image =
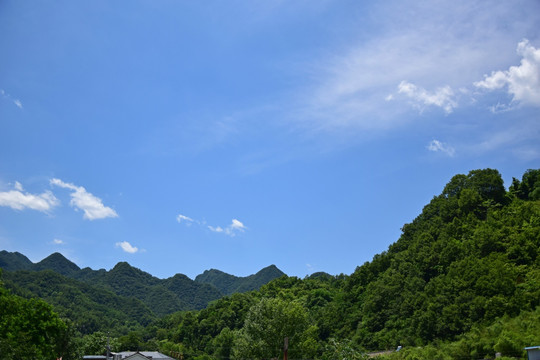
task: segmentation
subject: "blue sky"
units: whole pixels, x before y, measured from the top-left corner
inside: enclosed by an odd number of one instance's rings
[[[413,220],[454,174],[487,167],[499,169],[507,185],[529,168],[540,168],[540,3],[536,1],[217,1],[0,1],[0,248],[25,254],[35,263],[57,250],[82,267],[109,269],[122,260],[163,279],[179,272],[193,277],[212,267],[240,276],[247,276],[272,263],[288,274],[302,277],[316,271],[348,274],[398,239],[402,225]]]

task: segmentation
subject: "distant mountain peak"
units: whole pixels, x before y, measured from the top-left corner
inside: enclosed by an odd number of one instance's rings
[[[272,264],[262,269],[257,273],[259,273],[267,271],[275,271],[282,272],[276,265]]]
[[[211,284],[217,288],[223,293],[227,295],[237,292],[245,292],[259,289],[262,286],[274,279],[286,275],[273,264],[260,270],[255,274],[244,277],[238,277],[224,272],[220,270],[214,269],[206,270],[195,278],[196,282]]]
[[[9,252],[3,249],[0,253],[0,268],[1,268],[7,271],[30,270],[34,265],[27,257],[22,254],[18,252]]]
[[[60,274],[67,276],[71,276],[80,270],[80,269],[77,265],[66,258],[65,256],[58,252],[55,252],[34,265],[33,268],[35,270],[52,270]]]

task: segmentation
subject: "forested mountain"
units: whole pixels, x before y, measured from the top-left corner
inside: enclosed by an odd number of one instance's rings
[[[508,357],[525,359],[524,347],[540,344],[540,170],[528,170],[519,181],[515,178],[507,191],[497,170],[485,169],[454,176],[439,195],[435,196],[412,222],[403,226],[400,238],[385,251],[357,268],[353,274],[333,276],[321,272],[305,278],[281,276],[255,291],[225,296],[198,311],[181,311],[156,319],[143,329],[134,327],[134,331],[112,340],[117,350],[132,348],[156,349],[186,360],[282,358],[283,338],[289,338],[288,359],[362,359],[368,350],[394,349],[401,344],[404,350],[381,356],[390,359],[492,359],[497,351]],[[115,288],[115,279],[137,278],[140,289],[150,289],[160,280],[120,262],[111,272],[80,270],[83,276],[101,278],[102,287]],[[23,278],[37,273],[46,278],[36,285],[32,280],[27,288],[35,292],[42,291],[54,299],[54,291],[50,294],[45,290],[58,273],[18,271],[4,274],[8,283],[13,275]],[[235,281],[217,271],[209,271],[197,281],[215,282],[225,289]],[[173,294],[185,279],[182,275],[163,280],[162,286]],[[104,337],[102,333],[85,336],[85,344]],[[22,267],[26,262],[19,256],[13,256]]]
[[[227,295],[238,292],[245,292],[260,289],[261,286],[266,284],[272,280],[280,277],[286,275],[274,265],[271,265],[261,270],[255,274],[245,277],[239,277],[231,275],[215,269],[207,270],[195,278],[196,282],[212,284],[224,294]]]
[[[404,225],[402,235],[389,249],[356,269],[350,276],[316,276],[303,279],[284,276],[262,287],[260,291],[223,298],[198,313],[179,313],[163,319],[160,326],[167,329],[167,335],[161,333],[161,348],[181,352],[186,356],[207,354],[214,358],[266,358],[282,356],[280,343],[285,336],[289,336],[289,358],[353,359],[362,357],[363,351],[389,349],[402,345],[405,350],[388,356],[393,358],[434,359],[492,358],[497,350],[505,355],[524,358],[523,347],[540,343],[540,170],[529,170],[506,191],[501,176],[496,170],[486,169],[454,176],[439,195],[434,197],[413,222]]]
[[[0,253],[0,267],[6,271],[29,270],[33,268],[34,264],[25,256],[17,252],[8,252],[3,249]]]
[[[72,277],[77,277],[78,273],[80,272],[80,268],[74,263],[65,258],[62,254],[58,253],[53,253],[39,262],[35,264],[31,269],[36,271],[45,270],[51,270],[65,276]]]
[[[59,253],[54,253],[39,262],[34,264],[22,254],[0,251],[0,263],[5,271],[6,286],[21,295],[40,297],[56,307],[60,314],[76,320],[84,334],[113,327],[126,329],[125,324],[145,325],[157,316],[161,316],[182,310],[195,310],[205,308],[211,301],[221,298],[224,294],[210,282],[194,281],[181,273],[167,279],[160,279],[130,265],[126,262],[120,262],[110,271],[86,268],[82,269]],[[237,277],[215,270],[227,278],[234,279],[234,287],[226,294],[252,290],[283,274],[280,270],[273,265],[249,277]]]
[[[118,336],[124,332],[142,328],[157,317],[142,301],[132,297],[121,296],[101,286],[92,285],[66,277],[51,270],[33,271],[22,270],[13,272],[3,271],[3,280],[6,287],[15,294],[27,298],[39,298],[54,306],[55,310],[64,318],[71,319],[76,329],[84,334],[90,334],[99,331],[111,331]]]
[[[41,275],[31,273],[47,270],[66,277],[56,279],[63,279],[64,285],[81,288],[89,285],[123,297],[131,297],[139,300],[149,308],[155,315],[160,316],[181,310],[201,309],[210,302],[224,296],[219,290],[208,284],[200,284],[182,275],[183,279],[182,286],[178,286],[178,280],[174,278],[166,279],[159,279],[124,262],[119,262],[111,271],[99,270],[95,271],[88,268],[82,269],[59,253],[55,253],[35,264],[28,265],[23,255],[10,255],[6,252],[1,252],[6,265],[5,270],[31,269],[30,273],[24,275],[24,283],[18,283],[22,276],[8,274],[4,275],[11,281],[7,285],[18,286],[31,292],[38,296],[42,297],[35,289],[32,279],[36,281],[39,288]],[[55,305],[55,300],[49,299]]]

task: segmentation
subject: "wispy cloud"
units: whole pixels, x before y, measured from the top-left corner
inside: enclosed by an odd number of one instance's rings
[[[0,90],[0,95],[3,96],[1,97],[10,101],[16,106],[21,109],[23,109],[23,107],[22,103],[19,99],[15,98],[14,98],[8,93],[5,90],[1,89]]]
[[[63,240],[59,239],[55,239],[51,242],[55,245],[63,245],[66,243]]]
[[[220,233],[224,232],[224,229],[222,227],[218,226],[214,227],[209,225],[208,228],[209,229],[214,232]]]
[[[492,71],[490,75],[484,75],[484,80],[471,83],[475,88],[490,92],[505,89],[507,94],[512,97],[510,103],[500,102],[489,107],[492,113],[497,113],[509,111],[520,105],[540,106],[540,50],[531,45],[528,40],[524,39],[517,46],[517,52],[522,58],[519,66],[510,66],[508,70],[502,71]],[[449,115],[458,105],[456,93],[448,86],[440,87],[431,93],[407,81],[402,81],[398,86],[398,94],[403,94],[413,100],[413,105],[423,111],[425,106],[437,106],[442,108]],[[461,89],[462,94],[473,95],[469,85]],[[389,101],[395,99],[394,94],[389,94],[385,100]],[[471,103],[475,103],[476,99],[471,99]]]
[[[507,92],[512,98],[512,102],[528,105],[536,106],[540,106],[540,50],[531,45],[526,38],[517,45],[517,52],[522,58],[519,66],[511,66],[508,70],[500,71],[493,71],[489,76],[485,74],[484,80],[473,83],[478,88],[489,91],[493,91],[505,88]]]
[[[208,227],[211,231],[220,233],[224,233],[232,237],[234,237],[237,233],[242,232],[244,232],[247,228],[242,222],[236,219],[232,219],[232,220],[231,224],[224,228],[223,228],[219,226],[215,227],[209,226]]]
[[[0,206],[5,206],[17,210],[30,209],[42,212],[47,212],[56,206],[60,204],[59,200],[50,191],[46,191],[40,194],[32,194],[24,191],[22,186],[19,182],[15,182],[14,189],[6,192],[0,192]]]
[[[140,250],[137,247],[133,246],[127,241],[122,241],[124,242],[118,242],[116,243],[116,247],[120,247],[123,251],[132,254],[136,253]]]
[[[54,185],[59,187],[68,189],[74,191],[70,194],[71,198],[70,205],[76,208],[84,211],[83,218],[90,220],[119,217],[116,211],[111,208],[104,205],[101,199],[86,191],[84,187],[64,182],[59,179],[55,178],[50,180],[51,185]]]
[[[354,42],[332,48],[332,54],[323,54],[304,67],[310,70],[312,81],[300,96],[301,110],[291,112],[301,125],[310,130],[326,134],[339,129],[346,129],[344,133],[360,135],[403,127],[414,121],[414,117],[406,116],[407,109],[400,97],[421,110],[439,107],[447,114],[454,113],[465,97],[461,89],[474,88],[473,83],[483,74],[511,62],[514,54],[500,51],[515,46],[515,38],[533,30],[540,19],[538,2],[528,1],[521,8],[508,3],[493,4],[479,1],[449,1],[419,2],[405,1],[378,2],[368,8],[370,16],[365,19],[374,30],[366,36],[361,27],[349,29],[351,33],[358,32]],[[525,46],[528,52],[529,59],[533,53]]]
[[[190,225],[195,221],[189,217],[185,216],[186,215],[179,214],[176,219],[178,223],[184,223],[189,226]]]
[[[17,181],[16,180],[14,186],[15,190],[23,192],[21,191],[23,191],[23,187],[21,183]]]
[[[242,222],[237,219],[232,219],[231,224],[225,227],[219,226],[206,225],[206,221],[202,221],[196,220],[184,215],[180,214],[176,217],[177,222],[185,224],[187,226],[191,226],[192,224],[196,224],[200,226],[204,226],[211,231],[217,233],[222,233],[232,237],[236,236],[239,233],[244,232],[247,228]]]
[[[398,86],[398,93],[405,95],[413,101],[415,106],[416,106],[422,110],[427,106],[436,106],[444,109],[446,114],[450,114],[457,105],[454,92],[449,86],[439,87],[433,92],[429,92],[424,89],[406,81],[402,81]]]
[[[438,140],[434,139],[428,144],[427,148],[429,151],[436,152],[440,152],[444,153],[452,158],[455,154],[455,149],[451,146]]]

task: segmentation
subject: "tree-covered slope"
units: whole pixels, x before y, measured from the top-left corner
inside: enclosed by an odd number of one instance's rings
[[[17,252],[10,252],[3,250],[0,253],[0,267],[6,271],[26,270],[30,270],[34,265],[27,257]]]
[[[435,197],[413,222],[404,226],[402,236],[387,252],[375,257],[372,262],[358,268],[348,281],[347,288],[350,293],[351,308],[356,315],[350,324],[351,334],[360,344],[370,347],[392,346],[399,344],[421,344],[437,339],[450,339],[471,329],[474,324],[491,322],[504,315],[517,316],[521,310],[531,310],[540,304],[540,285],[538,281],[540,237],[540,203],[531,198],[521,199],[515,195],[515,185],[506,193],[500,174],[495,170],[487,169],[472,171],[467,175],[455,175],[440,195]],[[539,171],[527,171],[525,178]]]
[[[71,277],[75,277],[79,273],[80,269],[77,265],[66,258],[62,254],[55,252],[34,265],[31,269],[35,271],[46,270],[51,270],[65,276]]]
[[[210,302],[224,296],[221,292],[212,285],[195,282],[184,275],[178,274],[168,279],[160,279],[130,265],[126,262],[119,262],[110,272],[103,269],[95,270],[88,268],[82,269],[59,253],[54,253],[36,264],[32,263],[24,255],[2,251],[0,255],[1,266],[6,272],[23,270],[38,272],[42,270],[49,270],[72,279],[77,280],[91,286],[97,286],[120,296],[138,299],[151,309],[153,313],[160,316],[181,310],[203,309]],[[32,286],[31,281],[27,280],[24,285],[17,284],[22,287]]]
[[[202,283],[198,283],[181,274],[177,274],[172,277],[164,280],[162,285],[168,290],[175,294],[180,298],[184,299],[190,305],[192,309],[203,309],[212,301],[221,298],[223,295],[217,288],[210,284]]]
[[[92,285],[66,277],[50,270],[30,271],[3,272],[3,278],[6,287],[16,294],[28,298],[40,298],[53,306],[60,316],[70,319],[81,333],[88,334],[97,331],[113,331],[113,333],[121,333],[130,329],[141,328],[151,322],[156,317],[144,303],[132,297],[120,296],[109,290],[99,286]]]
[[[176,311],[181,310],[193,309],[197,308],[167,289],[163,284],[164,281],[152,276],[145,272],[131,266],[125,262],[121,262],[108,272],[96,273],[94,277],[86,277],[86,281],[100,285],[108,289],[121,296],[133,297],[142,301],[159,316]]]
[[[506,191],[500,174],[496,170],[485,169],[454,176],[439,195],[435,196],[414,221],[404,225],[399,239],[385,251],[356,269],[350,276],[314,276],[303,279],[283,276],[262,287],[259,291],[223,298],[198,313],[181,313],[165,318],[162,325],[167,335],[162,334],[162,348],[185,353],[186,357],[205,354],[213,358],[278,357],[283,356],[268,339],[290,338],[289,351],[299,358],[361,358],[361,351],[391,349],[399,345],[409,348],[428,349],[443,343],[456,352],[428,358],[453,358],[485,358],[500,350],[508,356],[523,356],[519,349],[525,340],[539,340],[535,326],[514,330],[520,318],[537,318],[540,301],[540,170],[529,170]],[[290,318],[302,319],[296,334],[285,333],[292,325],[271,315],[281,309],[295,309]],[[477,336],[478,332],[488,332],[493,339]],[[475,345],[471,339],[482,341],[481,345]],[[411,358],[424,358],[413,354]]]
[[[24,360],[29,359],[42,360],[62,357],[67,360],[73,360],[77,358],[73,346],[68,327],[52,309],[50,305],[39,299],[26,299],[10,293],[0,279],[0,360],[20,359]],[[0,269],[0,277],[2,272]]]
[[[245,292],[260,289],[261,286],[266,284],[272,280],[280,277],[286,275],[274,265],[270,265],[255,274],[244,277],[239,277],[214,269],[204,271],[203,274],[198,275],[195,279],[196,282],[212,284],[224,294],[229,295],[238,292]]]
[[[88,268],[82,269],[59,253],[54,253],[35,264],[21,254],[2,251],[0,255],[0,267],[7,271],[28,270],[35,271],[50,270],[73,279],[79,280],[91,285],[101,286],[121,296],[135,297],[145,303],[156,315],[160,316],[181,310],[195,310],[204,308],[210,302],[220,298],[225,294],[231,294],[235,292],[244,292],[258,289],[263,285],[284,274],[274,265],[264,268],[257,273],[246,277],[238,277],[216,270],[209,270],[198,276],[195,281],[182,274],[177,274],[169,279],[160,279],[130,265],[126,262],[119,262],[110,272],[103,269],[95,270]]]

